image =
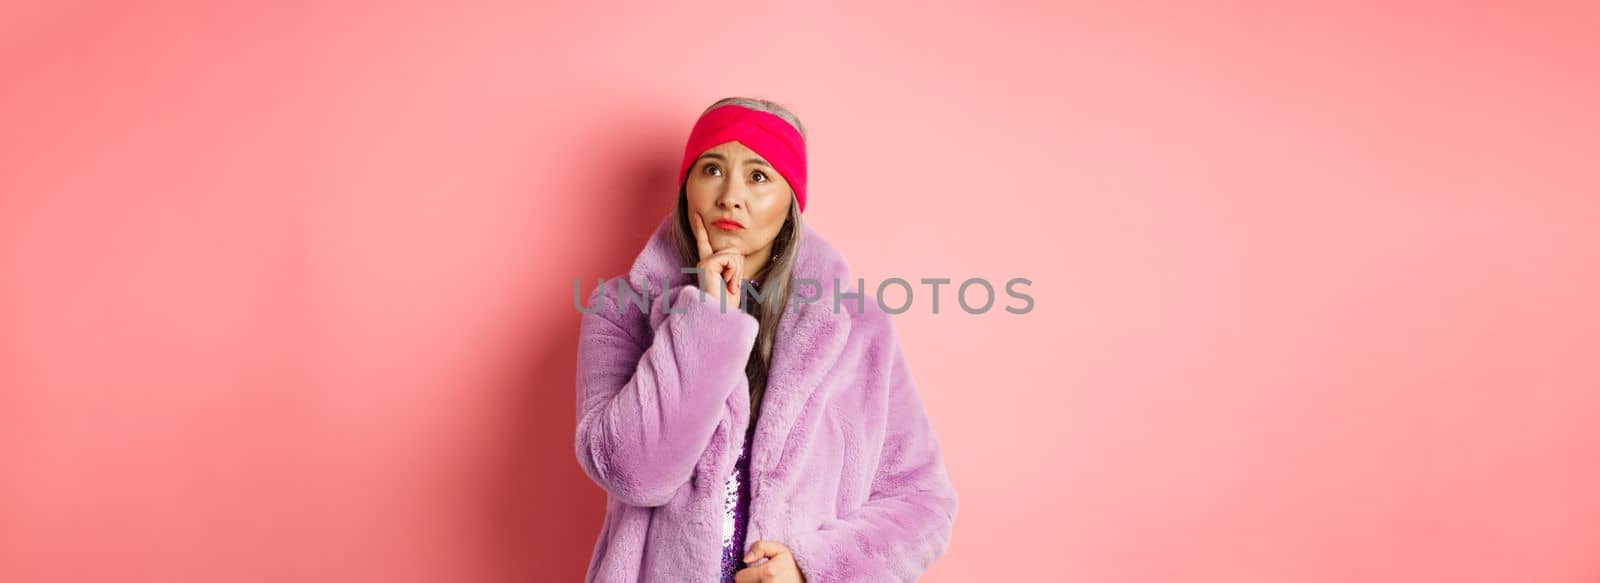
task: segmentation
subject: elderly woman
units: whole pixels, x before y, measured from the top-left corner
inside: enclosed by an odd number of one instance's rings
[[[792,113],[769,101],[728,97],[709,106],[692,129],[681,164],[675,211],[663,221],[626,275],[596,289],[582,315],[578,352],[576,454],[584,472],[609,495],[606,514],[589,566],[586,581],[757,582],[912,581],[946,551],[958,505],[935,438],[890,320],[875,303],[853,288],[845,260],[800,218],[807,202],[804,127]]]

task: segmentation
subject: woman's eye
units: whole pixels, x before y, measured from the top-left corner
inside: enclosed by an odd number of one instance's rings
[[[720,175],[720,168],[713,164],[708,164],[703,168],[703,172],[708,175]]]
[[[761,171],[757,171],[752,174],[752,177],[757,179],[757,182],[766,182],[767,178],[765,174]]]

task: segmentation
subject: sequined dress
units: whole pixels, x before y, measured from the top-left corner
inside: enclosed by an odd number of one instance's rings
[[[743,555],[750,497],[749,472],[749,452],[753,433],[753,423],[751,429],[747,430],[734,468],[725,483],[725,492],[723,523],[722,582],[732,583],[738,570],[744,568]]]

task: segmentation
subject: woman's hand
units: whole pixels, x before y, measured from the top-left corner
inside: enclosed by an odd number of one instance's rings
[[[796,563],[788,547],[779,542],[767,540],[759,540],[752,544],[744,559],[745,563],[749,564],[762,558],[768,558],[765,562],[738,571],[735,575],[735,583],[805,583],[806,579]]]
[[[739,306],[743,275],[743,253],[736,247],[729,247],[719,250],[712,250],[702,216],[696,211],[690,221],[696,238],[700,260],[698,267],[701,271],[699,285],[702,290],[709,294],[718,295],[717,289],[718,285],[727,290],[728,305]]]

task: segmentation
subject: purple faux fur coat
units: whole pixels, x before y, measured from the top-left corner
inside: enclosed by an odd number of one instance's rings
[[[845,296],[834,310],[833,284],[854,290],[845,260],[811,228],[805,225],[792,277],[813,279],[823,286],[796,285],[794,292],[821,300],[790,307],[781,319],[751,456],[751,501],[746,545],[763,538],[787,544],[809,583],[844,581],[913,581],[947,550],[958,504],[936,440],[890,320],[869,292],[858,307],[855,296]],[[750,414],[745,364],[759,327],[754,317],[730,306],[723,312],[717,295],[702,297],[692,275],[682,275],[668,217],[658,228],[626,276],[635,290],[651,289],[648,315],[610,279],[590,296],[582,317],[578,350],[576,455],[584,472],[608,494],[606,512],[585,581],[712,582],[719,578],[724,485]]]

